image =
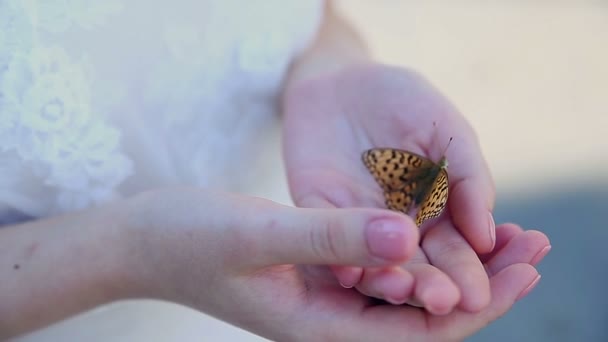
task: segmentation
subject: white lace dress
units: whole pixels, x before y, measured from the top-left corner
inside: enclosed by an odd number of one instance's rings
[[[322,0],[273,0],[255,1],[233,0],[103,0],[0,0],[0,225],[76,210],[159,186],[175,184],[190,184],[271,196],[282,188],[283,180],[277,144],[277,96],[289,63],[313,39],[322,15]],[[198,314],[172,306],[150,303],[112,305],[31,336],[25,340],[76,340],[109,340],[191,340],[195,336],[217,340],[220,333],[206,329]]]

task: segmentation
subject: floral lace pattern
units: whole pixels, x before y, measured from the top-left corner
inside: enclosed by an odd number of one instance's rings
[[[262,183],[260,177],[274,179],[268,170],[279,161],[279,153],[272,153],[273,160],[262,160],[277,142],[270,136],[277,127],[276,102],[284,76],[293,57],[313,39],[324,8],[320,0],[267,0],[260,2],[233,0],[184,0],[151,2],[146,0],[0,0],[0,224],[24,217],[39,217],[82,208],[154,187],[171,184],[209,185],[232,191],[256,192],[248,188]],[[242,165],[247,165],[247,173],[241,172]]]
[[[42,30],[53,32],[61,32],[69,29],[71,25],[76,25],[81,27],[87,29],[103,24],[108,15],[120,12],[124,8],[121,0],[88,1],[76,0],[30,0],[28,1],[23,1],[27,9],[33,24]]]
[[[114,189],[130,172],[131,164],[127,157],[119,152],[119,132],[102,121],[101,115],[95,115],[91,106],[91,97],[85,59],[74,61],[58,46],[46,46],[39,42],[38,35],[47,30],[59,31],[68,29],[72,24],[89,25],[97,23],[106,14],[119,9],[115,1],[103,2],[102,7],[89,6],[90,2],[73,0],[29,1],[8,0],[0,2],[0,94],[0,163],[11,163],[14,170],[20,170],[15,163],[28,164],[33,171],[28,182],[40,183],[49,190],[55,189],[56,197],[49,199],[50,203],[39,207],[43,212],[26,213],[35,216],[85,207],[114,197]],[[1,185],[8,188],[12,185],[5,183]]]

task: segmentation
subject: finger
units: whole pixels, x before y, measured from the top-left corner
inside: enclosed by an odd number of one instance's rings
[[[330,268],[336,278],[341,285],[346,288],[351,288],[357,285],[361,279],[364,271],[361,267],[334,265],[330,265]],[[336,208],[336,204],[331,202],[330,200],[316,194],[315,195],[301,196],[295,199],[295,203],[299,206],[310,208]]]
[[[499,250],[506,246],[509,241],[514,237],[523,232],[523,229],[518,225],[511,223],[505,223],[507,224],[502,224],[496,227],[496,242],[494,250]]]
[[[507,223],[496,227],[496,242],[493,250],[489,253],[484,254],[480,255],[480,260],[484,263],[489,260],[505,246],[506,246],[509,241],[523,231],[521,227],[515,224]]]
[[[492,214],[495,198],[495,192],[494,183],[477,141],[463,139],[454,143],[462,145],[454,149],[453,155],[449,159],[450,165],[448,171],[450,178],[454,182],[450,189],[448,208],[454,223],[477,253],[488,253],[493,249],[495,242],[495,225]]]
[[[313,264],[355,266],[375,266],[399,263],[410,258],[416,250],[419,237],[418,230],[413,221],[404,215],[380,209],[304,209],[281,206],[274,206],[271,210],[255,211],[250,214],[257,219],[257,227],[246,227],[251,222],[247,220],[241,223],[245,228],[238,233],[250,237],[255,258],[249,258],[251,264],[261,265],[284,264]]]
[[[449,210],[454,223],[466,238],[474,249],[479,253],[487,253],[493,249],[495,242],[495,225],[492,213],[492,202],[489,202],[489,192],[494,190],[487,189],[487,185],[480,184],[481,180],[471,179],[466,179],[455,184],[450,194]]]
[[[423,239],[422,246],[431,263],[450,277],[461,291],[461,302],[459,307],[464,310],[474,312],[481,310],[490,303],[490,295],[489,280],[483,265],[475,252],[468,243],[456,229],[452,225],[449,220],[442,220],[435,226],[428,230]]]
[[[444,315],[450,313],[460,301],[460,291],[454,282],[443,272],[437,268],[427,263],[410,263],[405,267],[412,275],[416,281],[413,295],[413,299],[416,306],[422,306],[430,313],[434,315]]]
[[[460,297],[458,289],[449,277],[429,263],[423,252],[419,249],[413,258],[401,266],[365,269],[360,282],[356,287],[358,291],[368,296],[385,300],[393,304],[407,304],[419,307],[424,307],[433,314],[445,314],[451,311],[458,302]]]
[[[514,237],[497,253],[486,263],[486,269],[491,276],[510,265],[518,263],[525,263],[534,264],[539,262],[550,251],[551,247],[549,241],[545,235],[537,231],[532,230],[519,233]]]
[[[375,268],[368,268],[364,270],[361,280],[356,287],[358,291],[367,296],[385,300],[390,303],[397,305],[404,304],[410,297],[414,288],[414,277],[407,271],[397,266],[393,267]]]
[[[420,248],[415,255],[403,265],[397,266],[378,268],[368,268],[363,271],[363,274],[356,288],[359,292],[370,297],[385,300],[392,304],[398,305],[407,303],[418,307],[425,307],[418,299],[416,299],[413,295],[415,281],[414,277],[406,268],[412,264],[429,264],[428,260]]]
[[[340,284],[345,288],[351,288],[359,284],[363,276],[364,271],[361,267],[345,266],[341,266],[331,265],[330,269]]]
[[[516,301],[526,294],[538,283],[539,275],[533,267],[527,264],[516,264],[503,269],[491,279],[492,301],[484,310],[478,313],[471,313],[458,310],[446,315],[429,315],[423,310],[409,306],[395,306],[387,305],[366,307],[357,321],[356,325],[353,325],[353,317],[348,317],[348,321],[338,320],[330,323],[332,340],[365,341],[385,340],[390,341],[408,341],[412,340],[429,341],[460,341],[478,331],[508,311]],[[340,329],[348,324],[353,329]]]
[[[441,340],[461,340],[471,335],[506,313],[513,305],[516,301],[520,299],[532,290],[540,280],[540,276],[534,267],[528,264],[514,264],[500,271],[494,276],[490,280],[492,295],[492,299],[488,307],[478,313],[472,313],[461,311],[455,312],[447,316],[435,316],[430,318],[428,322],[428,330],[429,334],[435,334],[436,338],[431,340],[443,341]]]

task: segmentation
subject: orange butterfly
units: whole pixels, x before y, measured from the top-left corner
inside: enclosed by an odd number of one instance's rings
[[[439,216],[445,207],[448,197],[448,180],[447,167],[448,163],[444,153],[440,161],[436,163],[427,158],[414,153],[402,150],[389,148],[374,148],[364,152],[362,158],[364,163],[383,190],[387,208],[407,214],[415,207],[420,207],[416,216],[416,223],[419,227],[426,220]],[[450,137],[446,150],[452,140]]]

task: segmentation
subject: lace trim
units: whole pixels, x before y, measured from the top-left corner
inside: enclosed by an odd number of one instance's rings
[[[119,132],[102,121],[99,115],[93,112],[85,57],[73,62],[62,48],[42,46],[37,40],[37,30],[65,30],[72,23],[98,23],[90,17],[94,14],[90,9],[84,10],[86,1],[15,1],[10,0],[0,2],[0,112],[0,162],[28,164],[33,170],[33,182],[56,189],[55,203],[49,203],[49,212],[77,209],[115,197],[114,188],[131,173],[132,163],[120,150]],[[105,14],[117,8],[106,4],[97,14]],[[15,191],[21,191],[16,185],[20,182],[14,181],[13,186]],[[3,184],[3,188],[10,189],[12,184]],[[16,175],[4,175],[8,180]]]

